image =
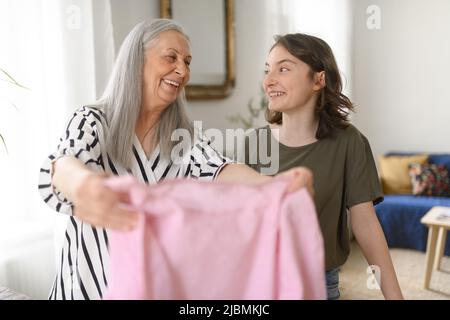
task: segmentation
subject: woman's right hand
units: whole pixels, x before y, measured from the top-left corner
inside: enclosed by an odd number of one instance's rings
[[[138,219],[138,213],[124,208],[121,204],[125,204],[129,203],[128,195],[124,191],[123,193],[114,191],[105,185],[105,182],[108,177],[107,173],[101,173],[91,172],[82,178],[75,190],[73,199],[74,207],[74,215],[78,218],[94,226],[125,231],[131,230],[137,225]]]

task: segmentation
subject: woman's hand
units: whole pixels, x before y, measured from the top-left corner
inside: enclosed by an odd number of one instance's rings
[[[313,176],[312,171],[305,167],[296,167],[286,171],[278,174],[274,177],[282,177],[287,178],[290,182],[288,188],[288,192],[293,192],[298,190],[303,187],[306,187],[311,196],[314,196],[313,181]]]
[[[123,193],[114,191],[104,184],[108,176],[106,173],[95,173],[91,172],[82,178],[75,190],[73,199],[74,207],[74,215],[80,219],[94,226],[125,231],[129,231],[135,227],[138,221],[138,213],[126,209],[119,205],[129,203],[128,195],[124,191]]]

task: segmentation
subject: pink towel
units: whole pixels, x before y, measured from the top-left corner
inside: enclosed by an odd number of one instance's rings
[[[107,185],[116,190],[128,190],[133,207],[143,213],[137,228],[130,232],[109,231],[110,262],[108,286],[105,299],[213,299],[222,300],[235,299],[265,300],[280,299],[326,299],[323,241],[313,202],[305,188],[291,194],[286,192],[287,182],[280,179],[260,186],[186,180],[166,181],[153,186],[142,185],[130,177],[110,178]]]

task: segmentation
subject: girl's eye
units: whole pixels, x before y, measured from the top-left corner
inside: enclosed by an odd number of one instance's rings
[[[285,72],[289,70],[288,69],[284,67],[281,67],[280,70],[281,72]]]

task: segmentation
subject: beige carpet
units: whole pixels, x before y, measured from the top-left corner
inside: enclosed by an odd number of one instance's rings
[[[441,271],[433,270],[430,286],[431,290],[427,290],[423,289],[423,285],[425,265],[425,253],[419,251],[402,249],[390,249],[391,255],[400,284],[405,299],[420,300],[450,300],[450,257],[444,257],[442,260]],[[370,277],[366,272],[368,265],[357,243],[353,242],[350,256],[346,263],[342,268],[340,274],[340,278],[341,300],[362,300],[383,299],[383,295],[379,289],[369,289],[368,287],[374,287]]]

